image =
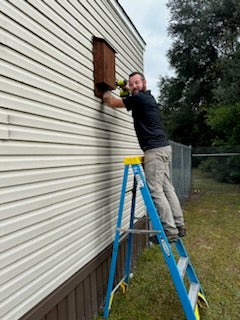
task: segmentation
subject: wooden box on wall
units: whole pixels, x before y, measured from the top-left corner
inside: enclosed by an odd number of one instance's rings
[[[96,96],[102,98],[102,96],[105,91],[112,90],[116,89],[115,63],[115,55],[116,51],[102,38],[94,37],[93,40],[93,50],[94,72],[94,90]]]

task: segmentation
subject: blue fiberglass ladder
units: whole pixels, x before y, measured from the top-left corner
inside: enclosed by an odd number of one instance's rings
[[[111,263],[104,309],[103,316],[104,318],[108,318],[114,294],[119,287],[122,287],[124,292],[127,287],[130,275],[132,243],[132,237],[134,233],[156,233],[163,256],[167,265],[183,308],[187,320],[199,320],[200,318],[198,306],[208,306],[205,296],[185,248],[181,239],[178,240],[175,244],[179,257],[178,263],[176,263],[171,246],[168,241],[148,189],[142,168],[143,156],[138,157],[129,157],[124,159],[125,166],[117,222],[116,230]],[[153,229],[154,230],[134,230],[134,217],[136,193],[137,189],[140,189]],[[124,231],[129,233],[125,265],[125,275],[121,281],[113,288],[117,259],[120,237],[120,233]],[[132,167],[134,179],[132,194],[132,203],[131,207],[129,229],[125,229],[121,228],[124,205],[124,200],[126,192],[129,170],[130,165]],[[187,276],[189,289],[187,291],[184,279],[185,273]]]

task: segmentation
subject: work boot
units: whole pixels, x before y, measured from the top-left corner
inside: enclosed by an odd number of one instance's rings
[[[159,242],[156,235],[151,236],[149,237],[149,241],[153,243],[154,244],[159,244]]]
[[[172,234],[167,231],[165,231],[165,233],[168,239],[168,242],[171,243],[169,244],[174,243],[178,241],[178,234]]]
[[[180,226],[177,227],[178,231],[178,235],[179,237],[183,237],[186,236],[186,227],[185,229],[184,225]]]
[[[172,243],[177,242],[178,238],[178,235],[174,234],[170,234],[169,232],[165,231],[165,233],[167,237],[169,243]],[[159,244],[159,242],[156,235],[152,236],[150,236],[149,239],[149,241],[153,243],[154,244]]]

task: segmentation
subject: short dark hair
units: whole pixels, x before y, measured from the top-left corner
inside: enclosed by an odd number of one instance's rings
[[[129,76],[129,78],[132,77],[136,75],[140,75],[142,80],[145,80],[145,77],[143,73],[136,71],[134,72],[132,72]]]

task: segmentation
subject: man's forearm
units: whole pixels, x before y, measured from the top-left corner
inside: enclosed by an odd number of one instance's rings
[[[103,95],[103,102],[108,106],[114,108],[124,108],[125,106],[122,99],[121,98],[117,98],[113,96],[110,92],[105,92]]]

